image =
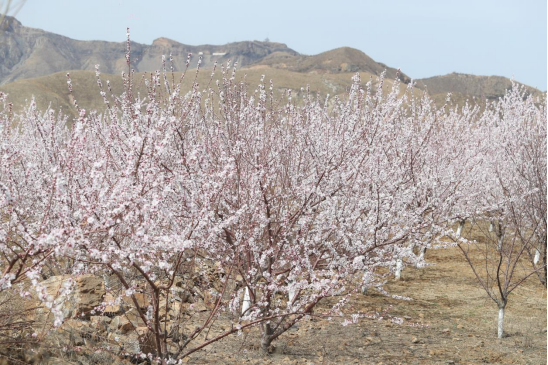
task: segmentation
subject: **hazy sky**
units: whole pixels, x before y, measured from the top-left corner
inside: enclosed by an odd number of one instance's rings
[[[398,67],[414,79],[456,72],[480,75],[499,75],[508,77],[543,90],[547,90],[547,0],[398,0],[356,1],[244,0],[194,1],[134,0],[28,0],[16,16],[26,26],[39,28],[80,40],[124,41],[127,26],[131,27],[132,41],[149,44],[158,37],[165,37],[187,44],[223,44],[236,41],[269,39],[276,42],[286,43],[289,47],[303,54],[315,54],[342,46],[350,46],[361,50],[377,61],[392,67]]]

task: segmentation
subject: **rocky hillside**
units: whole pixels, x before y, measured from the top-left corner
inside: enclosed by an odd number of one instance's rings
[[[102,73],[116,85],[121,84],[119,75],[128,69],[125,56],[126,42],[80,41],[38,29],[26,27],[13,17],[6,17],[0,27],[0,91],[9,93],[15,109],[21,109],[31,97],[35,97],[40,108],[50,105],[55,108],[62,107],[72,115],[74,111],[67,96],[65,72],[70,70],[75,77],[75,93],[80,92],[79,100],[81,106],[100,108],[104,105],[97,91],[93,71],[98,63]],[[287,89],[299,90],[308,84],[314,93],[335,95],[342,94],[349,86],[353,73],[360,72],[364,81],[378,77],[386,70],[386,80],[389,84],[397,77],[404,83],[410,83],[411,77],[395,69],[378,62],[359,50],[347,47],[339,48],[316,55],[302,55],[281,43],[252,41],[240,42],[223,45],[210,45],[190,46],[165,38],[158,38],[150,45],[131,42],[132,62],[131,67],[137,72],[150,72],[161,68],[162,55],[172,54],[174,72],[185,70],[188,53],[193,53],[189,68],[195,68],[200,57],[202,61],[201,68],[211,69],[215,63],[237,62],[243,73],[248,74],[247,82],[257,82],[262,74],[273,80],[280,90]],[[447,93],[452,92],[452,102],[461,105],[468,100],[477,103],[500,98],[511,85],[511,81],[505,77],[493,76],[479,76],[453,73],[453,74],[416,80],[416,88],[428,91],[439,106],[445,103]],[[545,93],[527,86],[528,93],[539,96]],[[209,73],[203,72],[199,80],[206,83]]]
[[[345,47],[310,56],[302,55],[281,43],[250,41],[231,43],[224,45],[202,45],[196,46],[186,45],[167,38],[158,38],[150,45],[131,42],[132,67],[136,72],[156,71],[160,66],[162,56],[172,54],[174,71],[185,70],[188,52],[193,54],[190,67],[194,68],[201,56],[203,68],[212,68],[215,62],[223,63],[228,61],[237,62],[240,67],[253,66],[260,68],[266,66],[272,68],[304,73],[330,73],[363,72],[378,76],[386,69],[388,79],[396,79],[397,70],[375,61],[364,53],[356,49]],[[20,79],[37,77],[68,70],[93,70],[98,63],[103,73],[119,74],[127,69],[125,56],[126,42],[80,41],[38,29],[26,27],[13,17],[6,17],[1,25],[0,40],[0,85]],[[410,81],[409,77],[400,73],[402,79],[406,84]]]
[[[1,25],[0,40],[0,84],[5,84],[20,79],[33,78],[67,70],[93,70],[98,63],[103,73],[119,74],[127,69],[125,56],[126,42],[80,41],[38,29],[26,27],[13,17],[6,17]],[[173,55],[174,71],[184,71],[188,53],[193,53],[191,67],[195,67],[201,55],[203,68],[211,68],[215,62],[225,62],[230,59],[242,66],[253,64],[274,53],[298,56],[297,52],[280,43],[251,41],[232,43],[220,46],[210,45],[190,46],[165,38],[158,38],[150,45],[131,42],[132,68],[138,72],[157,70],[161,65],[161,55]]]

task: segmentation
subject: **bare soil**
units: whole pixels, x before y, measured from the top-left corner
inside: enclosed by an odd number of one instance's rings
[[[506,337],[499,340],[496,335],[497,306],[478,285],[470,268],[457,248],[428,250],[426,258],[431,265],[421,269],[407,267],[402,274],[402,280],[389,282],[385,287],[389,294],[413,298],[411,301],[395,299],[372,290],[366,295],[359,294],[352,299],[346,313],[382,314],[383,320],[362,318],[355,324],[343,326],[341,318],[306,320],[280,337],[275,343],[275,348],[271,354],[264,354],[259,347],[259,334],[257,329],[230,337],[184,359],[188,364],[485,364],[489,363],[506,364],[546,364],[547,338],[546,328],[547,318],[546,291],[534,275],[510,296],[506,311],[505,326]],[[403,324],[392,323],[394,317],[404,318]],[[316,312],[323,311],[321,305]],[[322,307],[329,307],[327,301]]]

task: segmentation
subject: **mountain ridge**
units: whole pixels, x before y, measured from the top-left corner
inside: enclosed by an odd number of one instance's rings
[[[166,37],[159,37],[149,45],[131,41],[131,68],[138,72],[158,70],[162,55],[173,55],[173,70],[182,72],[186,67],[188,53],[193,54],[189,67],[194,69],[201,58],[201,68],[212,68],[217,63],[225,63],[229,61],[241,67],[253,66],[257,67],[266,66],[300,72],[336,73],[365,71],[378,76],[386,70],[386,76],[393,79],[399,74],[404,83],[408,83],[411,79],[400,71],[377,62],[360,50],[348,47],[342,47],[315,55],[303,55],[290,48],[285,43],[253,41],[234,42],[223,45],[188,45]],[[100,65],[102,72],[117,74],[128,71],[126,60],[126,42],[110,42],[98,40],[82,41],[42,30],[23,26],[17,19],[9,16],[4,19],[0,36],[0,85],[26,78],[32,78],[67,70],[94,70],[96,64]]]
[[[234,42],[223,45],[187,45],[166,37],[159,37],[149,45],[131,41],[131,68],[138,72],[152,72],[162,68],[162,55],[167,56],[166,68],[178,72],[185,70],[189,52],[193,54],[188,67],[196,68],[200,59],[200,68],[211,69],[216,63],[225,64],[229,61],[252,74],[267,73],[275,82],[279,79],[283,88],[302,87],[309,83],[315,85],[317,92],[339,94],[347,88],[352,74],[361,73],[363,78],[377,77],[384,73],[386,80],[400,79],[405,85],[412,81],[411,77],[396,69],[376,61],[360,50],[349,47],[341,47],[314,55],[304,55],[290,48],[285,43],[253,41]],[[44,84],[46,79],[58,85],[59,75],[44,79],[46,76],[71,70],[95,71],[95,65],[99,64],[101,73],[118,75],[129,70],[126,61],[126,42],[82,41],[42,30],[23,26],[16,18],[7,16],[0,26],[0,89],[23,101],[34,95],[45,102],[48,86],[52,89],[51,98],[67,97],[66,90]],[[512,84],[510,79],[500,76],[482,76],[454,73],[446,75],[436,76],[414,80],[416,88],[426,90],[437,104],[443,105],[448,93],[452,93],[454,101],[461,105],[468,99],[493,100],[501,97]],[[525,85],[526,92],[533,95],[543,95],[541,91]],[[66,101],[58,101],[53,104],[65,105]],[[81,73],[82,80],[90,78]],[[168,62],[171,54],[174,63]],[[297,86],[296,80],[303,83]]]
[[[478,97],[482,97],[488,100],[495,100],[504,94],[504,93],[512,84],[512,80],[502,76],[493,75],[487,76],[468,74],[454,72],[449,74],[430,77],[416,80],[419,88],[427,88],[429,92],[435,94],[446,93],[458,93],[466,95],[472,95]],[[525,87],[528,93],[535,94],[542,91],[530,86],[514,81],[516,83]]]
[[[32,78],[67,70],[94,70],[96,64],[99,64],[103,72],[117,74],[128,71],[126,60],[126,42],[88,41],[81,41],[42,30],[23,26],[18,20],[12,17],[6,17],[0,28],[0,85],[26,78]],[[188,45],[161,36],[150,45],[143,44],[131,41],[131,68],[137,71],[155,71],[160,63],[162,55],[173,55],[173,66],[175,71],[183,71],[186,67],[187,55],[191,53],[196,56],[192,58],[190,67],[195,68],[200,58],[202,68],[212,68],[215,62],[223,63],[229,60],[242,66],[249,65],[274,52],[283,52],[292,56],[299,54],[282,43],[251,41],[236,42],[223,45]]]

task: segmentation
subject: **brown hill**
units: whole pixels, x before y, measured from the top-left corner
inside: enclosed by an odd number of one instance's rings
[[[128,70],[125,57],[126,42],[79,41],[41,30],[25,27],[13,17],[6,17],[0,27],[0,86],[0,90],[8,93],[16,109],[20,109],[33,95],[40,107],[64,107],[71,115],[75,111],[68,99],[65,72],[71,70],[75,87],[75,95],[83,108],[101,108],[103,104],[97,92],[94,73],[81,70],[93,70],[98,63],[105,79],[110,79],[116,91],[118,83],[121,89],[120,74]],[[359,50],[347,47],[340,48],[310,56],[302,55],[280,43],[252,41],[232,43],[220,46],[212,45],[189,46],[166,38],[158,38],[150,46],[132,42],[132,68],[137,72],[150,72],[162,68],[161,56],[173,54],[173,69],[177,72],[185,68],[188,53],[194,54],[189,67],[194,68],[201,56],[203,69],[212,68],[215,62],[225,63],[229,60],[236,62],[241,70],[240,75],[247,73],[250,81],[255,78],[257,83],[262,73],[274,80],[277,88],[298,90],[309,84],[314,93],[337,95],[343,93],[350,85],[351,76],[359,71],[364,81],[380,76],[385,70],[387,84],[391,84],[397,76],[404,84],[411,81],[410,77],[371,58]],[[511,85],[510,79],[497,76],[477,76],[453,73],[453,74],[416,80],[416,88],[426,89],[439,106],[445,102],[447,93],[451,92],[453,104],[461,105],[468,100],[473,103],[481,103],[501,97]],[[527,91],[534,95],[544,95],[538,90],[527,86]],[[203,84],[209,76],[209,72],[202,72],[199,77]]]
[[[274,68],[285,69],[296,72],[338,73],[343,72],[365,72],[379,76],[382,72],[386,71],[386,77],[392,79],[396,78],[398,71],[374,60],[361,51],[350,47],[342,47],[315,55],[311,56],[297,55],[293,56],[288,54],[274,53],[256,63],[260,65],[266,65]],[[403,73],[399,72],[400,79],[405,83],[409,83],[411,79]]]
[[[262,76],[265,75],[265,81],[273,79],[276,96],[279,97],[281,92],[291,89],[294,100],[299,101],[305,94],[304,88],[308,85],[313,96],[318,95],[325,98],[328,94],[332,96],[344,94],[351,87],[353,73],[320,74],[295,72],[281,69],[252,67],[240,69],[236,74],[237,81],[246,81],[252,88],[258,85]],[[49,106],[55,110],[61,109],[71,116],[76,116],[76,111],[68,92],[66,72],[60,72],[49,75],[35,78],[18,80],[14,82],[0,86],[0,91],[9,94],[8,100],[14,105],[14,110],[18,112],[28,105],[33,96],[39,110],[44,110]],[[73,97],[77,100],[80,107],[89,110],[94,109],[99,111],[104,109],[104,103],[99,91],[94,71],[70,71],[73,88]],[[106,80],[110,81],[114,95],[120,95],[123,91],[123,83],[120,75],[102,74],[101,79],[106,87]],[[205,87],[209,82],[211,73],[204,71],[198,74],[197,81],[200,87]],[[140,92],[142,96],[147,95],[141,81],[143,74],[139,73],[135,76],[136,84],[136,92]],[[182,92],[186,93],[190,90],[194,76],[194,71],[182,85]],[[363,85],[373,77],[374,82],[379,78],[370,73],[365,72],[361,73]],[[384,90],[391,90],[394,80],[385,79]],[[217,72],[214,77],[212,85],[222,76]],[[423,94],[422,90],[414,89],[415,95]],[[175,80],[179,79],[181,73],[175,73]],[[407,86],[402,84],[400,90],[403,92]]]
[[[422,88],[426,88],[430,94],[436,98],[445,98],[448,93],[453,93],[455,98],[460,99],[473,98],[477,98],[481,100],[496,100],[504,95],[506,90],[512,87],[512,81],[507,78],[499,76],[480,76],[456,73],[452,73],[447,75],[427,78],[417,80],[417,87]],[[543,93],[539,90],[529,86],[524,85],[526,89],[526,92],[534,96],[541,96]]]
[[[185,70],[188,53],[193,53],[190,68],[196,67],[199,58],[202,58],[201,68],[212,68],[215,62],[224,63],[230,60],[238,63],[239,67],[253,66],[258,67],[268,67],[303,73],[313,72],[322,73],[366,72],[378,76],[385,70],[387,78],[395,79],[397,70],[375,61],[361,51],[348,47],[340,48],[311,56],[301,55],[282,43],[250,41],[231,43],[224,45],[202,45],[196,46],[186,45],[167,38],[158,38],[150,45],[131,42],[132,63],[131,68],[138,72],[153,71],[158,70],[162,55],[173,55],[173,67],[175,71]],[[38,29],[26,27],[13,17],[6,17],[0,27],[0,85],[21,79],[37,77],[68,70],[94,70],[96,64],[100,65],[102,72],[116,74],[128,71],[125,56],[127,42],[80,41]],[[408,83],[411,79],[404,74],[400,74],[402,81]]]
[[[0,27],[0,85],[20,79],[37,77],[68,70],[94,70],[96,64],[100,64],[101,72],[117,74],[128,70],[125,57],[126,42],[80,41],[38,29],[26,27],[13,17],[6,17]],[[215,62],[225,62],[230,60],[244,66],[254,63],[273,53],[279,52],[294,56],[299,54],[282,43],[251,41],[232,43],[220,46],[210,45],[190,46],[165,38],[158,38],[150,45],[131,42],[132,62],[131,67],[138,72],[158,70],[162,55],[172,54],[174,61],[173,65],[175,72],[184,70],[188,53],[193,53],[191,67],[195,67],[201,55],[203,68],[211,68]]]

